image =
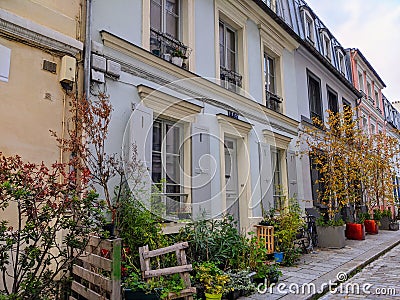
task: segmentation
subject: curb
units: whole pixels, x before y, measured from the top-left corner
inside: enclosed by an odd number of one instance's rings
[[[321,277],[311,282],[319,286],[321,286],[316,284],[327,282],[330,280],[334,283],[339,284],[345,283],[352,277],[359,272],[368,265],[394,248],[400,244],[400,238],[394,242],[387,243],[386,242],[387,246],[377,253],[369,257],[368,252],[374,252],[374,248],[361,255],[353,260],[354,261],[361,260],[359,264],[353,265],[352,261],[345,263],[341,266],[333,270]],[[307,297],[303,299],[307,300],[314,300],[320,298],[329,292],[329,288],[327,285],[322,292],[313,294]],[[335,276],[340,272],[344,272],[347,276],[346,280],[340,282]],[[336,275],[332,278],[336,278],[333,281],[331,277],[327,280],[321,280],[323,277],[332,275],[333,272]],[[350,268],[346,270],[343,270],[344,267],[345,269],[347,264]],[[363,261],[363,256],[367,256]],[[285,297],[281,298],[284,299]]]

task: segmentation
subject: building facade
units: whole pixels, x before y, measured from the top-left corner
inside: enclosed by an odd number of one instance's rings
[[[0,150],[4,156],[18,155],[27,161],[39,163],[43,161],[48,165],[66,160],[49,131],[54,129],[61,137],[67,124],[68,117],[67,108],[68,101],[73,98],[79,89],[78,83],[77,58],[81,59],[81,51],[83,51],[81,17],[85,14],[79,1],[66,2],[52,1],[6,1],[0,1]],[[8,214],[11,225],[19,218],[12,217],[16,210],[10,209],[3,213]]]

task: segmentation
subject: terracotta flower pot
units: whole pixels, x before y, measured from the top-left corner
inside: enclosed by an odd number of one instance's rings
[[[222,296],[222,294],[211,294],[205,293],[206,300],[221,300]]]

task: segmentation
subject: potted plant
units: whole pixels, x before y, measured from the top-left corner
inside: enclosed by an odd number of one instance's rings
[[[245,296],[254,293],[256,290],[256,286],[252,281],[250,276],[251,274],[250,270],[239,270],[237,271],[229,270],[225,273],[229,276],[230,280],[226,287],[230,292],[225,296],[229,300],[233,300],[243,295]]]
[[[366,212],[367,213],[361,213],[363,216],[365,220],[364,222],[365,228],[365,232],[371,234],[377,234],[378,232],[378,226],[379,226],[382,215],[380,211],[378,212],[377,210],[376,214],[374,211],[374,217],[372,220],[370,213]]]
[[[181,49],[175,49],[177,50],[173,51],[171,55],[172,55],[171,62],[180,67],[182,67],[183,62],[184,61],[182,60],[187,58],[184,53]]]
[[[336,219],[338,220],[333,219],[326,221],[323,217],[316,220],[318,239],[318,245],[323,248],[343,248],[345,245],[345,232],[344,221],[341,219]]]
[[[358,221],[359,222],[355,223],[350,222],[346,223],[346,228],[345,232],[346,238],[356,240],[364,240],[365,238],[365,221],[368,217],[369,213],[368,215],[366,214],[360,213],[358,217]]]
[[[229,275],[226,274],[220,269],[212,262],[203,262],[195,267],[196,279],[203,285],[205,294],[206,300],[221,300],[223,293],[229,291],[226,286],[230,280]]]
[[[386,209],[382,210],[380,214],[381,214],[380,224],[379,229],[384,230],[389,230],[389,226],[392,218],[392,211],[389,209]]]
[[[155,293],[151,291],[150,285],[146,282],[142,280],[138,272],[131,271],[124,281],[124,286],[123,284],[124,290],[125,300],[158,300],[158,295]]]
[[[280,276],[282,276],[282,272],[279,269],[278,264],[272,262],[266,261],[264,262],[260,262],[260,263],[257,267],[257,271],[255,275],[254,276],[254,281],[257,283],[261,284],[263,283],[268,286],[273,283],[277,283],[279,279]]]

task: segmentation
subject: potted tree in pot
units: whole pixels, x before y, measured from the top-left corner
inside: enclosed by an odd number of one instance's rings
[[[346,223],[346,229],[345,234],[346,232],[346,238],[356,240],[364,240],[365,238],[365,231],[366,233],[364,221],[365,223],[367,216],[368,215],[366,215],[362,213],[358,215],[358,222],[356,223]]]
[[[228,284],[230,280],[229,275],[226,274],[220,269],[212,262],[203,262],[195,267],[196,275],[195,276],[198,281],[203,285],[205,294],[206,300],[221,300],[223,293],[228,292],[226,285]]]
[[[389,226],[392,218],[392,213],[390,209],[384,209],[380,212],[380,216],[381,216],[379,229],[384,230],[389,230]],[[376,209],[375,211],[374,209],[374,215],[376,210],[377,213],[379,210],[380,209]]]

